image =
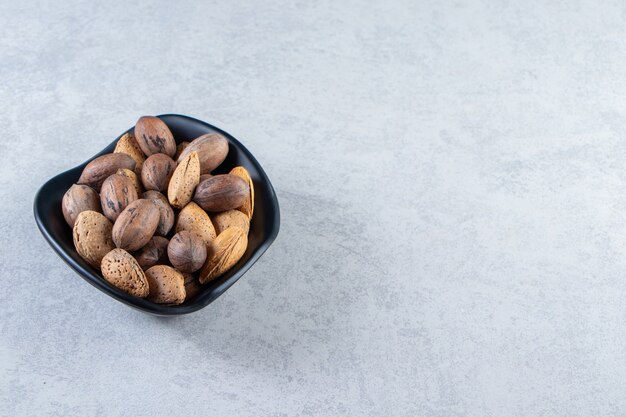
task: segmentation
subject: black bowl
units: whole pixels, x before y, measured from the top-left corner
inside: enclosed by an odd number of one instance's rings
[[[237,140],[229,134],[209,124],[187,116],[170,114],[158,116],[168,125],[177,142],[189,141],[203,134],[217,132],[225,136],[229,143],[229,152],[227,158],[214,173],[226,173],[236,166],[244,166],[248,171],[253,181],[255,190],[254,213],[250,226],[248,247],[245,253],[236,265],[222,276],[204,285],[199,293],[194,297],[177,306],[165,306],[132,296],[116,288],[103,279],[99,271],[91,266],[80,257],[74,248],[71,228],[65,222],[62,212],[61,203],[64,193],[76,182],[87,163],[100,155],[112,152],[119,137],[98,154],[83,164],[58,175],[46,182],[40,189],[35,198],[34,205],[34,213],[37,224],[44,237],[61,258],[89,283],[115,299],[140,310],[157,315],[179,315],[194,312],[208,305],[227,290],[254,264],[273,242],[279,231],[280,216],[278,201],[270,181],[260,165],[250,152]]]

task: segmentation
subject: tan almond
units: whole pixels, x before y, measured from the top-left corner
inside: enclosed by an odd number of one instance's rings
[[[64,195],[62,201],[62,210],[64,218],[70,227],[74,226],[76,219],[81,212],[88,210],[99,212],[101,211],[100,199],[97,192],[87,185],[82,185],[74,184]]]
[[[112,238],[112,222],[99,212],[88,210],[80,213],[77,218],[73,228],[73,241],[78,254],[90,264],[99,269],[103,257],[109,252],[115,248]]]
[[[112,230],[112,237],[113,241],[117,247],[130,251],[137,250],[147,244],[154,234],[158,226],[160,218],[160,213],[157,205],[153,200],[143,199],[139,199],[130,203],[120,214],[114,224]]]
[[[212,280],[218,277],[231,268],[239,261],[245,252],[248,244],[247,235],[243,229],[231,227],[219,234],[208,247],[208,253],[207,260],[200,273],[199,281],[203,284]]]
[[[193,202],[189,202],[180,212],[176,224],[176,233],[186,230],[198,234],[208,245],[216,236],[216,231],[208,214],[203,209]]]
[[[112,221],[114,222],[122,211],[133,201],[137,200],[138,198],[137,192],[133,183],[130,178],[120,174],[115,174],[110,176],[103,182],[100,194],[100,201],[102,206],[103,214]]]
[[[142,116],[137,122],[134,129],[134,135],[139,146],[144,154],[148,156],[159,153],[163,153],[171,157],[176,153],[176,144],[169,128],[161,119],[151,116]]]
[[[141,195],[143,191],[143,187],[140,180],[138,176],[134,171],[127,169],[118,169],[116,173],[117,174],[122,175],[129,178],[133,183],[133,185],[137,193],[137,195]]]
[[[199,184],[200,174],[200,164],[197,152],[192,152],[179,163],[170,180],[168,188],[168,199],[171,205],[180,209],[187,205],[192,199],[195,188]]]
[[[143,163],[146,158],[134,136],[133,132],[129,132],[122,135],[118,141],[114,150],[114,153],[123,153],[128,155],[136,162],[135,171],[140,174]]]
[[[228,142],[225,137],[217,133],[208,133],[210,134],[205,134],[195,139],[182,151],[177,160],[180,162],[184,159],[192,152],[197,152],[199,157],[201,172],[201,174],[209,173],[219,166],[225,159],[229,150]]]
[[[249,186],[249,194],[244,204],[236,209],[244,212],[250,221],[252,219],[254,208],[254,186],[252,180],[248,171],[242,166],[237,166],[230,171],[230,174],[235,175],[241,178],[247,182]]]
[[[242,212],[235,209],[230,210],[212,215],[211,218],[213,224],[215,228],[216,233],[219,234],[230,227],[238,227],[242,229],[248,234],[250,223],[248,217]]]
[[[145,272],[149,285],[149,291],[148,300],[161,304],[180,304],[184,302],[186,295],[183,275],[178,271],[170,266],[162,265],[157,265],[150,268]]]
[[[143,298],[149,294],[149,286],[148,281],[144,272],[134,257],[125,250],[116,248],[112,250],[103,257],[101,264],[102,275],[106,281],[125,292],[131,295]]]
[[[87,164],[83,170],[77,184],[82,184],[90,186],[99,192],[102,184],[105,179],[116,172],[118,169],[123,168],[134,170],[137,163],[128,155],[124,153],[114,153],[110,154],[106,154],[96,158]]]

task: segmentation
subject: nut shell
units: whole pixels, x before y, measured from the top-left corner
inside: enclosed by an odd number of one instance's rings
[[[158,191],[150,190],[142,193],[142,198],[153,200],[157,205],[160,213],[159,224],[154,234],[161,236],[166,236],[174,225],[175,217],[174,211],[168,202],[166,197]]]
[[[148,300],[161,304],[181,304],[185,299],[186,295],[183,275],[178,271],[171,267],[163,265],[157,265],[150,268],[145,272],[149,285],[149,291]]]
[[[206,261],[207,253],[207,246],[201,237],[194,233],[189,231],[181,231],[172,237],[168,245],[167,251],[170,262],[175,268],[182,272],[192,273],[200,269]]]
[[[237,166],[230,171],[230,174],[235,175],[241,178],[246,181],[249,187],[249,193],[243,205],[237,208],[239,210],[245,214],[250,221],[252,219],[254,207],[254,186],[252,180],[248,171],[242,166]]]
[[[238,210],[234,209],[212,215],[211,218],[213,224],[215,228],[215,232],[219,234],[230,227],[237,227],[245,231],[247,235],[249,229],[250,223],[247,216],[242,212]]]
[[[77,218],[73,228],[73,241],[78,254],[90,264],[99,269],[103,257],[109,252],[115,248],[112,238],[112,231],[113,223],[102,214],[94,211],[87,210],[80,213]]]
[[[168,189],[168,200],[173,207],[182,208],[188,204],[192,199],[195,188],[199,183],[200,177],[200,164],[197,152],[192,152],[178,164],[169,182]]]
[[[154,201],[145,199],[138,199],[129,204],[119,215],[113,226],[112,233],[113,241],[117,247],[130,251],[137,250],[147,244],[154,234],[159,224],[160,214],[158,207]]]
[[[62,210],[64,218],[70,227],[74,226],[76,219],[81,212],[88,210],[99,212],[101,211],[100,199],[97,192],[90,187],[85,185],[74,184],[64,195],[62,201]]]
[[[219,166],[225,159],[228,153],[229,148],[228,141],[221,135],[217,133],[210,133],[201,136],[191,141],[189,145],[185,147],[177,159],[179,163],[184,159],[192,152],[198,152],[201,174],[209,173]]]
[[[168,189],[168,185],[176,167],[174,160],[165,154],[160,153],[149,156],[144,163],[141,173],[142,182],[146,190],[154,190],[163,192]]]
[[[244,230],[235,227],[231,227],[219,234],[208,247],[208,251],[207,260],[200,273],[199,282],[203,284],[212,280],[218,277],[231,268],[239,261],[245,252],[248,244],[247,235]]]
[[[137,200],[138,196],[133,181],[128,177],[119,174],[115,174],[110,176],[103,182],[100,195],[100,201],[102,206],[103,214],[109,219],[114,222],[122,211],[133,201]]]
[[[148,156],[159,153],[163,153],[171,157],[176,153],[176,145],[172,133],[164,122],[157,117],[149,116],[142,116],[137,122],[134,129],[134,135],[140,148],[144,154]]]
[[[204,181],[197,186],[192,200],[205,210],[217,212],[238,208],[244,204],[250,193],[248,184],[241,178],[235,175],[229,174],[223,175],[216,175]]]
[[[186,296],[185,300],[189,300],[198,294],[202,289],[202,287],[197,278],[195,274],[187,273],[182,273],[184,280],[184,284],[185,288]]]
[[[114,153],[110,154],[106,154],[96,158],[87,164],[83,170],[77,184],[82,184],[90,186],[99,192],[102,184],[105,179],[116,172],[119,169],[125,169],[135,170],[136,162],[130,156],[124,153]]]
[[[195,233],[199,236],[208,244],[216,238],[216,231],[212,222],[208,214],[194,202],[191,202],[180,211],[176,224],[176,233],[180,232],[184,230],[190,231]]]
[[[125,176],[129,178],[130,178],[137,193],[137,195],[141,195],[143,191],[143,187],[141,182],[138,176],[134,171],[127,169],[118,169],[116,173],[117,174]]]
[[[101,267],[102,274],[106,281],[125,292],[131,295],[143,298],[147,296],[149,292],[149,284],[143,270],[133,256],[123,249],[113,249],[102,258]]]
[[[159,236],[153,236],[145,246],[133,254],[141,267],[145,270],[159,263],[167,263],[167,248],[169,241],[165,237]]]
[[[188,141],[184,141],[180,143],[179,143],[176,148],[176,152],[173,158],[176,162],[182,152],[189,144],[189,142]]]
[[[135,172],[140,173],[141,171],[142,165],[146,158],[144,154],[136,140],[133,133],[129,132],[124,134],[118,141],[114,150],[114,153],[123,153],[129,155],[136,163]]]

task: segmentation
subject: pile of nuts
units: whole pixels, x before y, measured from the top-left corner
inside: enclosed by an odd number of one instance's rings
[[[157,117],[143,116],[136,122],[134,134],[128,133],[120,138],[113,153],[100,156],[86,165],[78,181],[65,194],[62,201],[63,216],[73,231],[74,245],[80,256],[101,272],[106,281],[129,294],[163,304],[180,304],[197,294],[202,285],[218,277],[235,265],[244,254],[248,243],[248,233],[254,207],[254,193],[252,180],[245,167],[237,166],[228,174],[210,175],[227,157],[229,144],[221,134],[210,133],[177,145],[167,125]]]

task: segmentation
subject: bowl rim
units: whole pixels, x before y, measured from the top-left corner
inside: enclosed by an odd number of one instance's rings
[[[268,235],[253,252],[248,260],[236,270],[232,270],[231,276],[205,294],[199,294],[192,303],[171,306],[158,304],[130,295],[107,283],[99,274],[95,274],[73,259],[61,246],[44,223],[44,213],[40,210],[45,191],[56,181],[76,170],[82,170],[90,161],[106,153],[110,153],[121,136],[133,130],[133,126],[121,134],[97,154],[80,164],[56,175],[45,182],[36,193],[33,206],[35,220],[38,227],[45,239],[55,252],[80,276],[86,281],[101,291],[120,302],[144,312],[161,316],[174,316],[187,314],[195,312],[207,306],[220,296],[240,279],[264,253],[274,241],[279,233],[280,225],[280,210],[278,200],[273,185],[260,164],[248,149],[238,140],[227,132],[211,124],[189,116],[171,113],[155,116],[162,119],[182,119],[186,121],[202,125],[223,135],[241,152],[245,154],[255,167],[260,177],[260,181],[264,183],[267,189],[270,205],[273,209],[271,214],[273,226],[267,231]]]

